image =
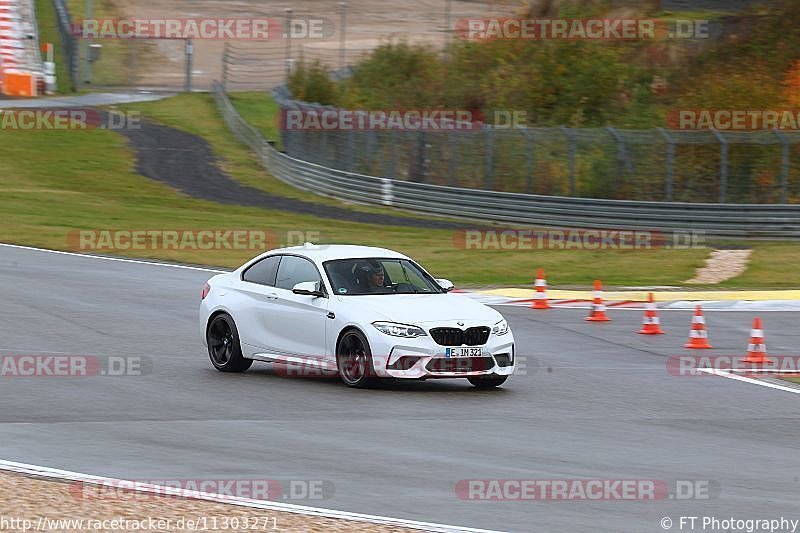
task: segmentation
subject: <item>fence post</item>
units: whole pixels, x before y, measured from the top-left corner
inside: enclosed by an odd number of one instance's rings
[[[535,158],[534,157],[534,134],[532,130],[528,128],[522,130],[527,139],[526,168],[526,193],[532,193],[533,189],[534,167]]]
[[[427,168],[426,164],[427,150],[427,137],[424,130],[419,130],[416,140],[412,141],[414,144],[414,148],[412,151],[412,156],[409,161],[409,167],[408,180],[415,182],[425,183],[427,176]]]
[[[391,129],[391,152],[390,171],[390,175],[392,179],[397,179],[397,167],[398,159],[397,146],[398,142],[396,129]]]
[[[494,133],[492,127],[485,127],[486,135],[486,171],[484,188],[487,190],[491,190],[493,185],[493,178],[494,162],[493,153]]]
[[[619,182],[616,180],[621,180],[624,175],[626,156],[626,149],[624,139],[615,128],[609,126],[607,129],[617,144],[617,172],[618,176],[615,180],[614,184],[612,184],[612,188],[617,192],[620,190],[615,185]]]
[[[84,84],[91,84],[93,75],[92,70],[92,49],[93,39],[89,37],[85,39],[85,46],[83,47],[85,55],[85,59]],[[85,19],[89,20],[93,19],[93,0],[86,0],[85,9]]]
[[[345,66],[346,54],[346,14],[347,2],[342,1],[338,3],[340,11],[340,31],[339,54],[339,68],[343,68]]]
[[[136,80],[137,44],[137,40],[135,36],[133,37],[135,38],[129,39],[129,64],[128,85],[132,87],[136,86]]]
[[[451,0],[444,0],[444,23],[445,27],[444,29],[445,33],[444,54],[444,61],[447,62],[449,58],[449,51],[451,39],[450,21],[451,15]]]
[[[285,83],[288,84],[291,71],[291,32],[292,34],[291,22],[292,8],[284,8],[285,18],[285,32],[286,36],[285,57]]]
[[[186,53],[186,67],[185,92],[191,92],[192,88],[192,80],[193,58],[193,46],[192,39],[186,39],[186,43],[185,47]]]
[[[457,142],[458,142],[456,130],[451,130],[450,135],[450,164],[449,169],[450,173],[449,180],[449,186],[457,186],[457,159],[458,155],[457,150]]]
[[[773,131],[780,141],[782,145],[781,166],[781,203],[786,204],[788,203],[788,178],[790,167],[790,147],[787,136],[775,128]]]
[[[359,132],[365,136],[365,151],[366,167],[368,170],[363,173],[371,174],[373,165],[372,163],[373,153],[373,148],[375,136],[374,130],[368,129],[369,130]]]
[[[354,132],[351,128],[347,132],[347,139],[346,162],[346,170],[353,172],[354,155],[355,147]]]
[[[227,92],[228,67],[228,43],[227,40],[224,44],[222,60],[222,78],[221,83],[223,90]]]
[[[329,133],[325,130],[317,132],[316,133],[320,136],[318,141],[319,145],[318,157],[317,158],[319,163],[325,165],[329,165],[330,163],[328,152],[328,137]]]
[[[575,197],[577,193],[576,178],[576,153],[577,149],[576,140],[576,136],[572,130],[562,125],[560,128],[568,138],[569,142],[569,162],[568,160],[569,173],[570,195]]]
[[[726,203],[728,180],[728,159],[729,147],[728,143],[722,135],[715,129],[710,130],[720,143],[721,147],[720,152],[720,180],[719,203]]]
[[[674,140],[667,131],[660,127],[656,129],[661,136],[666,140],[667,144],[666,180],[665,183],[665,201],[672,201],[673,197],[674,169],[675,148],[675,144]]]

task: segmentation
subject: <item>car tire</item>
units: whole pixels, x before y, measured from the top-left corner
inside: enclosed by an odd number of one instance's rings
[[[492,375],[476,376],[470,376],[466,379],[475,387],[481,389],[495,388],[501,385],[506,381],[508,376],[504,375],[490,374]]]
[[[248,369],[252,364],[254,360],[243,358],[238,332],[233,317],[227,314],[219,314],[211,319],[206,330],[206,338],[209,356],[214,367],[218,370],[224,372],[242,372]]]
[[[361,388],[372,386],[377,383],[370,346],[365,336],[359,330],[350,329],[341,336],[337,345],[336,354],[337,369],[341,380],[350,387]]]

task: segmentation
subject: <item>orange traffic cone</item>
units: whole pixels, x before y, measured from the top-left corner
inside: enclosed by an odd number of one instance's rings
[[[543,269],[539,268],[537,271],[535,283],[536,293],[533,301],[530,307],[532,309],[550,309],[546,292],[547,285]]]
[[[660,323],[654,298],[653,293],[649,293],[648,302],[646,303],[646,307],[644,315],[642,329],[637,333],[649,335],[664,334],[664,332],[660,327]]]
[[[765,363],[770,363],[774,362],[766,357],[766,347],[764,343],[764,337],[761,320],[759,317],[755,317],[753,323],[751,334],[750,342],[747,349],[747,355],[743,362],[756,364]]]
[[[590,315],[584,320],[591,321],[610,321],[611,319],[605,314],[606,308],[603,302],[601,280],[594,280],[594,292]]]
[[[713,347],[708,342],[708,337],[705,325],[705,320],[701,306],[697,305],[695,309],[695,313],[692,319],[692,324],[688,343],[684,345],[685,348],[696,349],[709,349]]]

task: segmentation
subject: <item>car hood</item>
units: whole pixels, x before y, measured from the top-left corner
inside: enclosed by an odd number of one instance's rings
[[[474,322],[480,322],[490,326],[503,318],[501,314],[496,311],[464,295],[455,293],[445,294],[407,294],[346,296],[337,297],[340,301],[349,305],[361,306],[361,310],[373,316],[369,320],[384,320],[407,324],[421,325],[436,322],[459,320]]]

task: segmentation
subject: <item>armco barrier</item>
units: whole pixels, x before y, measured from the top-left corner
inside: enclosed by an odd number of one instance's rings
[[[708,237],[766,239],[800,239],[800,205],[730,204],[713,204],[611,200],[544,196],[431,185],[358,174],[333,169],[293,158],[277,150],[238,114],[218,82],[211,86],[216,103],[226,122],[234,134],[257,153],[264,167],[277,178],[298,188],[323,195],[365,203],[392,206],[425,213],[501,223],[508,225],[657,230],[666,232],[679,231],[705,231]]]

